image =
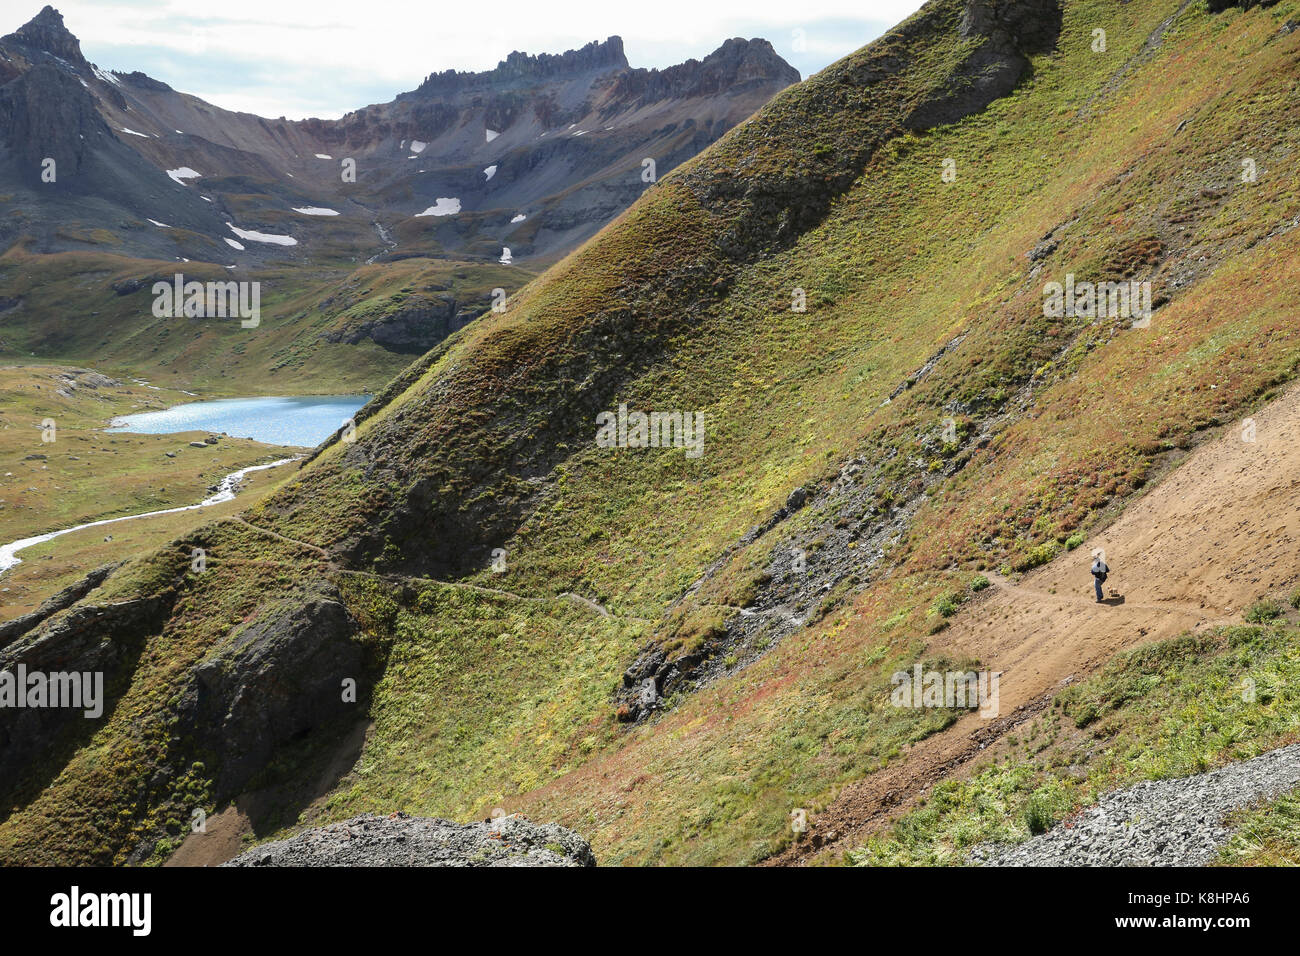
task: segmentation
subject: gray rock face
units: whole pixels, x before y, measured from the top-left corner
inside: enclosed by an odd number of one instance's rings
[[[170,594],[107,605],[80,604],[16,639],[0,650],[0,669],[17,675],[21,664],[28,674],[83,673],[102,674],[105,717],[120,694],[143,646],[146,635],[160,627],[170,607]],[[27,773],[40,770],[40,762],[59,746],[65,733],[82,734],[93,732],[102,721],[86,718],[83,710],[64,707],[13,708],[0,708],[0,793],[8,793]],[[66,591],[53,600],[63,604],[69,596]]]
[[[89,573],[84,579],[69,586],[44,602],[35,610],[30,613],[0,624],[0,650],[23,635],[33,630],[43,622],[58,612],[66,609],[79,601],[102,583],[116,566],[111,564],[102,566]]]
[[[1214,771],[1186,778],[1143,783],[1105,796],[1095,807],[1037,837],[1012,847],[980,847],[972,851],[971,862],[1002,866],[1192,866],[1208,864],[1232,833],[1222,822],[1228,813],[1274,797],[1300,784],[1300,744],[1294,744]]]
[[[992,37],[1001,47],[1013,47],[1026,54],[1045,52],[1053,48],[1062,24],[1061,0],[967,0],[960,27],[961,34],[966,37]]]
[[[995,100],[1010,93],[1028,68],[1030,55],[1049,51],[1054,47],[1062,25],[1062,12],[1058,0],[967,0],[959,26],[960,35],[969,39],[983,39],[982,44],[962,65],[953,78],[949,90],[917,107],[907,124],[914,129],[925,129],[954,122],[986,107]]]
[[[229,223],[245,229],[295,237],[295,246],[242,242],[240,264],[273,256],[277,261],[309,255],[318,243],[366,260],[415,255],[494,262],[508,246],[516,263],[557,258],[585,240],[647,189],[641,160],[652,157],[659,178],[738,124],[799,76],[766,41],[730,39],[711,55],[663,70],[631,69],[618,36],[558,55],[512,53],[490,72],[440,72],[390,102],[365,106],[337,120],[272,120],[210,106],[142,73],[107,73],[87,63],[56,10],[49,9],[0,43],[0,145],[0,193],[11,193],[36,250],[53,252],[85,247],[72,225],[112,233],[114,252],[168,260],[228,255]],[[440,197],[459,201],[460,213],[421,217]],[[234,195],[259,197],[238,219],[224,201]],[[320,206],[338,213],[325,221],[289,211]],[[166,169],[198,170],[198,184],[167,178]],[[57,160],[57,180],[41,180],[45,158]],[[361,173],[345,180],[338,164],[347,157]],[[17,226],[0,220],[0,250]],[[396,350],[415,351],[419,344],[402,334]]]
[[[74,64],[84,64],[84,59],[77,38],[65,27],[61,14],[52,7],[47,5],[33,19],[13,33],[3,38],[7,42],[17,43],[57,56]]]
[[[362,648],[352,639],[358,627],[330,588],[303,597],[244,627],[197,666],[178,703],[180,733],[192,735],[198,745],[215,753],[217,760],[216,786],[219,794],[234,794],[272,759],[275,749],[339,718],[355,717],[357,704],[343,701],[343,680],[350,678],[362,683]]]
[[[453,296],[444,295],[407,306],[374,320],[366,320],[355,326],[329,333],[325,337],[326,341],[356,344],[367,339],[391,351],[412,354],[423,354],[476,317],[482,309],[471,307],[461,307]]]
[[[364,815],[322,828],[307,830],[287,840],[263,844],[222,865],[236,867],[265,866],[477,866],[528,866],[579,867],[597,865],[589,844],[574,832],[554,824],[536,824],[517,817],[505,817],[491,822],[460,824],[436,818],[419,818],[398,814],[388,817]]]
[[[108,129],[95,111],[92,98],[79,86],[75,77],[49,63],[39,63],[0,91],[0,130],[7,145],[14,150],[28,179],[39,180],[42,160],[48,157],[55,159],[66,181],[71,182],[88,166],[88,158],[101,136],[107,135]]]

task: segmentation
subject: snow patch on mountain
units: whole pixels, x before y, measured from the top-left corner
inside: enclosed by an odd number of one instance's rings
[[[229,223],[228,227],[240,238],[250,241],[288,246],[296,245],[297,241],[294,237],[262,233],[255,231],[243,230]]]
[[[417,217],[454,215],[461,211],[461,201],[455,197],[438,197],[434,206],[429,207],[423,212],[416,214]]]

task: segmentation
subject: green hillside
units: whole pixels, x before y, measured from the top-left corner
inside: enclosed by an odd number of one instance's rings
[[[333,443],[237,521],[214,522],[115,573],[87,603],[135,602],[113,632],[112,714],[94,728],[58,727],[45,758],[1,788],[0,860],[43,862],[159,862],[179,842],[194,807],[216,812],[241,793],[258,793],[253,836],[370,810],[479,819],[497,805],[572,827],[589,839],[601,864],[755,864],[792,848],[791,810],[825,808],[846,785],[889,767],[960,714],[889,707],[890,674],[923,659],[981,572],[1019,573],[1046,563],[1106,525],[1212,432],[1274,398],[1300,365],[1300,326],[1295,320],[1300,214],[1300,3],[1211,13],[1204,0],[1066,0],[1057,34],[1050,0],[934,0],[893,32],[796,87],[666,178],[591,241],[409,367],[368,408],[354,441]],[[1044,317],[1044,285],[1070,275],[1092,282],[1150,281],[1155,309],[1148,328],[1122,318]],[[256,746],[216,741],[195,722],[192,670],[207,661],[222,680],[267,681],[243,728],[256,728]],[[703,449],[597,447],[597,415],[627,409],[703,414]],[[319,633],[321,656],[244,674],[238,649],[269,634]],[[358,759],[340,775],[326,771],[357,727],[369,728]],[[935,855],[933,838],[879,845],[881,856]],[[648,675],[661,687],[651,708],[630,693]],[[345,678],[360,688],[355,705],[334,699]],[[203,574],[189,569],[194,545],[211,556]]]
[[[514,291],[532,276],[519,267],[416,257],[364,265],[334,258],[315,265],[292,264],[231,271],[216,263],[149,261],[105,253],[31,254],[20,242],[0,257],[0,364],[59,363],[91,366],[107,374],[143,377],[169,387],[201,392],[206,397],[250,394],[317,394],[376,391],[422,352],[394,342],[380,343],[365,328],[391,322],[406,313],[434,342],[450,301],[469,318],[491,307],[494,288]],[[187,282],[258,282],[260,313],[258,326],[246,329],[232,319],[154,317],[154,282],[172,283],[179,272]]]

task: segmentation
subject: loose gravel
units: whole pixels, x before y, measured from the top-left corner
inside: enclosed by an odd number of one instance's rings
[[[1222,823],[1228,813],[1277,796],[1300,784],[1300,744],[1295,744],[1213,771],[1185,778],[1142,783],[1104,796],[1098,805],[1021,844],[1007,847],[984,845],[971,852],[971,863],[999,866],[1155,866],[1202,865],[1211,862],[1233,831]]]
[[[307,830],[289,839],[260,845],[221,865],[238,867],[261,866],[289,867],[304,866],[548,866],[560,867],[595,866],[595,860],[588,843],[574,832],[554,824],[535,824],[518,817],[505,817],[489,822],[462,824],[434,818],[420,818],[397,814],[390,817],[363,815],[318,829]]]

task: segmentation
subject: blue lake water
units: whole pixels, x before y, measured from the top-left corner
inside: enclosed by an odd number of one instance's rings
[[[160,411],[146,412],[114,418],[108,431],[153,434],[162,434],[190,431],[223,432],[233,437],[249,438],[269,444],[314,447],[344,425],[370,398],[364,395],[345,396],[262,397],[191,402]]]

